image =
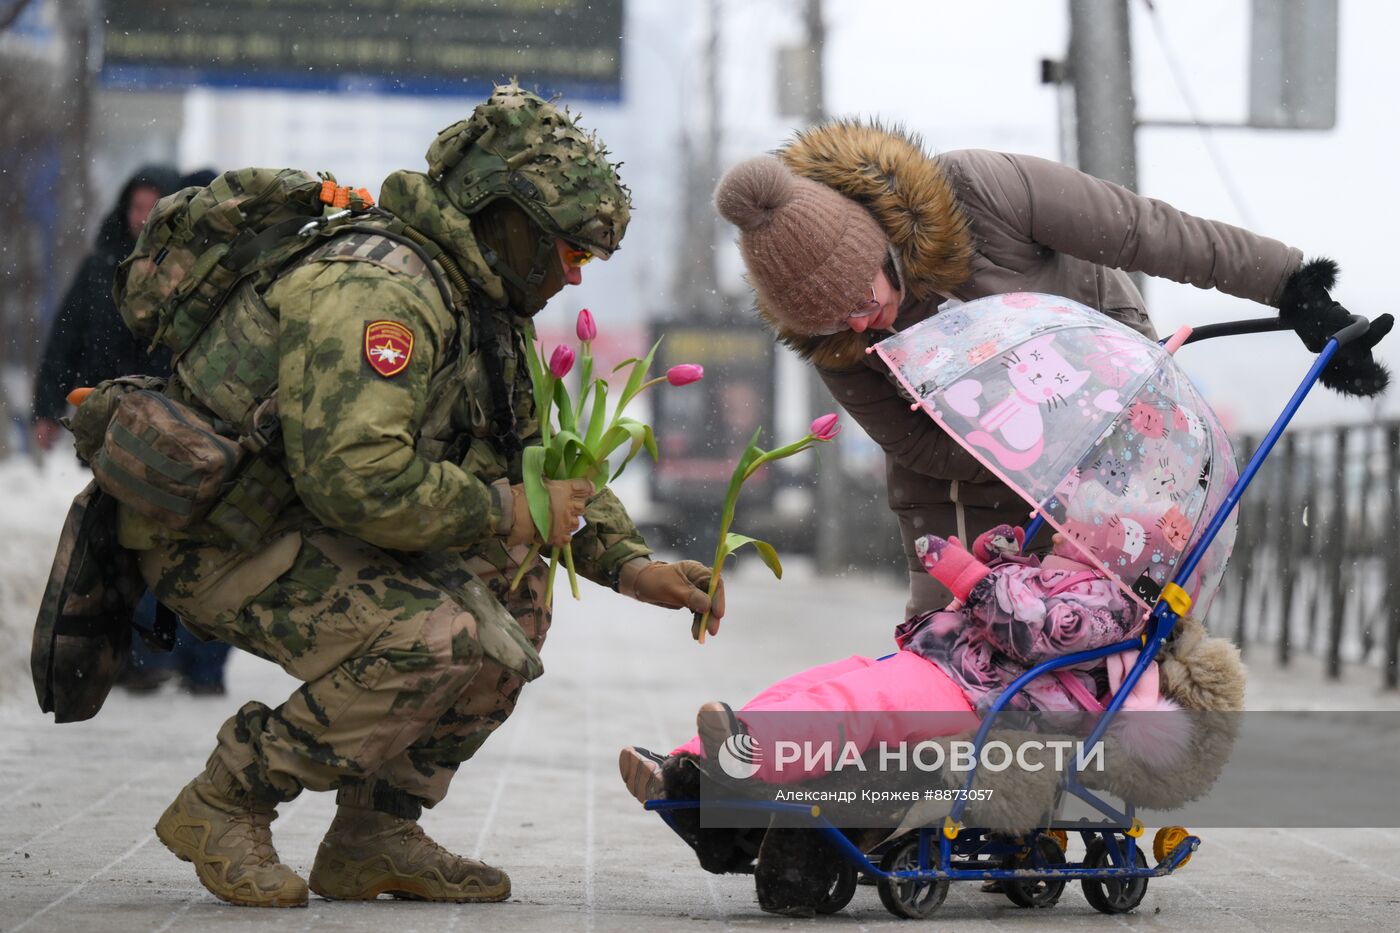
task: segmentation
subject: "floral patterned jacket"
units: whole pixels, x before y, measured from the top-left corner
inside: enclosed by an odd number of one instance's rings
[[[978,713],[984,712],[1016,678],[1032,667],[1048,659],[1119,642],[1139,635],[1145,628],[1147,615],[1108,579],[1088,565],[1053,553],[1040,562],[1033,558],[1001,559],[971,590],[963,606],[923,614],[907,620],[896,629],[896,641],[902,649],[915,652],[942,668],[963,690]],[[1101,659],[1037,677],[1011,701],[1008,710],[1068,711],[1084,709],[1064,681],[1068,677],[1101,701],[1108,692],[1107,661]]]

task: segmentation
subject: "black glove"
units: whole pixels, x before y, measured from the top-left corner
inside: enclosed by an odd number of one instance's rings
[[[1320,258],[1306,263],[1287,280],[1279,303],[1280,319],[1297,333],[1308,350],[1319,354],[1331,337],[1350,323],[1350,313],[1330,296],[1330,290],[1335,284],[1338,272],[1337,264],[1330,259]],[[1367,334],[1340,348],[1320,377],[1321,383],[1337,392],[1362,397],[1377,396],[1385,390],[1389,381],[1389,373],[1385,366],[1374,359],[1372,349],[1392,328],[1394,321],[1392,314],[1384,314],[1371,321]]]

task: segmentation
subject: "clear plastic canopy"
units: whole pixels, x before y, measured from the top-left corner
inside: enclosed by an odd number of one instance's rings
[[[1222,504],[1238,476],[1232,446],[1216,415],[1166,350],[1137,332],[1079,303],[1049,295],[1013,292],[953,306],[875,346],[912,401],[1022,497],[1142,605],[1149,608]],[[1183,588],[1193,599],[1192,615],[1202,619],[1217,588],[1235,539],[1235,517],[1232,513]]]

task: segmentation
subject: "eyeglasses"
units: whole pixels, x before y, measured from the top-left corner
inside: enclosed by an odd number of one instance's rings
[[[877,314],[881,311],[882,306],[876,295],[875,287],[872,284],[870,298],[864,302],[854,311],[847,315],[846,320],[848,324],[851,321],[870,317]]]
[[[595,257],[591,251],[566,244],[562,252],[564,262],[571,267],[583,267]]]
[[[870,298],[863,302],[858,308],[846,315],[840,324],[813,332],[813,336],[822,336],[835,334],[847,330],[852,321],[873,317],[882,311],[882,306],[877,297],[873,283],[870,290]]]

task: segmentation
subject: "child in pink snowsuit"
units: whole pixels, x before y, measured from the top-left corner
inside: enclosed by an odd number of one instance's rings
[[[917,544],[926,569],[953,592],[956,600],[948,609],[916,616],[896,628],[899,651],[880,660],[857,656],[815,667],[773,684],[735,714],[719,702],[704,705],[699,713],[700,734],[670,753],[712,756],[733,732],[748,732],[759,749],[772,749],[776,740],[843,746],[852,742],[860,751],[975,730],[982,712],[1020,675],[1041,661],[1130,639],[1144,630],[1147,615],[1098,569],[1080,561],[1078,552],[1057,534],[1052,553],[1043,559],[1019,555],[1024,532],[1004,524],[978,537],[970,554],[958,540],[925,535]],[[1013,699],[1011,708],[1025,710],[1102,710],[1137,657],[1133,651],[1039,677]],[[622,764],[624,778],[636,796],[657,791],[638,752],[654,764],[662,759],[643,750],[624,749]],[[820,776],[825,768],[777,767],[776,755],[764,754],[754,778],[773,783],[792,783]],[[1175,708],[1159,696],[1155,663],[1139,680],[1125,708]],[[744,716],[751,712],[822,713],[809,716]]]

